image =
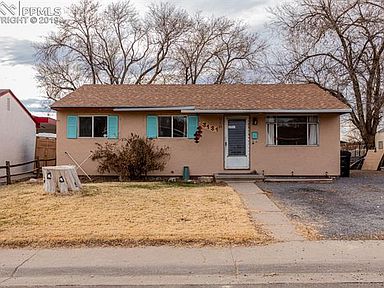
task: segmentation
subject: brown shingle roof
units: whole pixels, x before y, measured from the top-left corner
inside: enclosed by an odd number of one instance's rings
[[[162,85],[154,84],[152,85],[84,85],[52,105],[52,109],[69,108],[119,108],[170,107],[193,106],[197,110],[303,110],[341,110],[349,108],[327,92],[312,84],[232,84],[210,85]]]

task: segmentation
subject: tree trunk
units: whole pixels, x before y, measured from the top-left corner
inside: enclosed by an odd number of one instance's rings
[[[375,149],[375,133],[367,133],[364,135],[362,135],[362,138],[366,147],[368,150],[372,150]]]

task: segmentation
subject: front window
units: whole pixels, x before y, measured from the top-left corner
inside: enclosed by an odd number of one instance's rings
[[[94,116],[94,133],[93,137],[107,137],[107,117],[105,116]]]
[[[186,116],[173,116],[173,127],[172,129],[173,133],[173,137],[186,137],[187,135],[187,133]]]
[[[158,119],[158,133],[159,137],[171,137],[175,138],[186,137],[187,135],[187,117],[185,116],[159,116]]]
[[[267,145],[318,145],[318,116],[271,116],[267,118]]]
[[[79,117],[79,137],[92,137],[92,123],[93,121],[92,117]]]
[[[79,119],[79,137],[107,137],[107,116],[80,116]]]

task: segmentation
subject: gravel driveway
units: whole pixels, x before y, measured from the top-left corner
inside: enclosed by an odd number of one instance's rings
[[[340,178],[331,183],[322,184],[306,183],[263,183],[257,184],[260,188],[269,193],[269,197],[286,212],[291,219],[305,224],[312,224],[324,239],[380,239],[384,240],[384,172],[352,171],[350,178]]]

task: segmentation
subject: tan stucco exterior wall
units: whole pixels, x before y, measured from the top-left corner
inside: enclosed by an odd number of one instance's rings
[[[266,132],[264,115],[249,115],[251,120],[253,116],[259,118],[256,126],[250,125],[250,131],[257,131],[260,139],[256,142],[250,141],[250,171],[256,170],[259,174],[264,170],[265,175],[291,175],[292,171],[296,175],[339,175],[339,115],[329,115],[320,115],[320,145],[315,147],[304,146],[300,147],[288,146],[268,147],[265,140]],[[199,115],[199,121],[220,127],[218,132],[212,132],[204,129],[202,138],[197,145],[192,139],[163,138],[153,140],[157,145],[170,147],[171,157],[164,171],[153,173],[157,175],[182,175],[183,166],[189,166],[191,175],[209,175],[222,172],[244,172],[244,170],[224,170],[224,115]],[[119,138],[127,137],[132,133],[146,136],[146,115],[160,115],[161,113],[128,112],[96,111],[57,111],[57,159],[59,164],[73,164],[72,160],[64,152],[68,152],[80,164],[91,152],[95,147],[95,142],[104,143],[112,140],[93,138],[87,139],[83,138],[73,139],[66,139],[66,119],[68,115],[119,115]],[[89,175],[97,175],[97,163],[88,159],[82,166]],[[167,115],[173,113],[162,113]]]
[[[265,175],[292,175],[292,171],[294,175],[339,175],[340,165],[340,125],[339,115],[331,114],[323,114],[319,116],[319,146],[266,146],[266,128],[264,116],[258,116],[258,126],[251,126],[251,131],[258,131],[260,135],[258,142],[251,145],[251,159],[252,167],[260,173],[264,170]]]

